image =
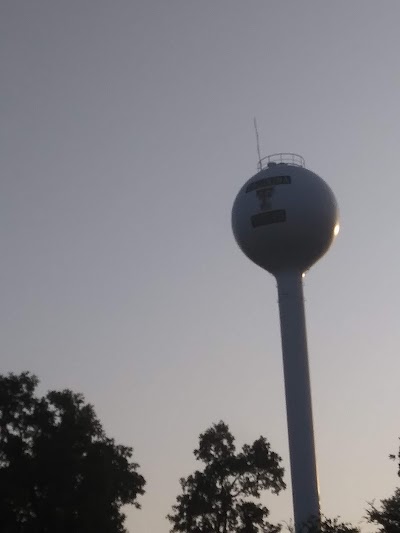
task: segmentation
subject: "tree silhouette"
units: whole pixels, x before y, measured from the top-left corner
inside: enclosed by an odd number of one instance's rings
[[[348,523],[341,522],[338,518],[332,519],[322,517],[321,521],[311,521],[303,525],[301,529],[301,533],[360,533],[359,528],[355,527]]]
[[[264,437],[260,437],[250,445],[244,445],[241,451],[236,453],[233,436],[224,422],[220,421],[199,436],[199,448],[194,451],[195,458],[204,463],[204,469],[180,480],[182,494],[177,497],[177,503],[173,507],[173,512],[167,517],[173,525],[171,532],[202,533],[278,533],[280,526],[270,524],[267,520],[269,513],[268,509],[257,501],[261,497],[261,492],[268,489],[277,494],[286,487],[283,481],[284,469],[280,466],[281,458],[270,449],[270,445]]]
[[[369,522],[378,526],[378,531],[382,533],[400,533],[400,488],[396,488],[394,493],[392,496],[380,501],[380,506],[378,507],[372,502],[367,510],[367,518]],[[391,455],[389,456],[391,460],[397,460],[397,464],[398,468],[397,473],[400,478],[400,447],[396,455]]]
[[[125,515],[120,511],[123,505],[132,504],[138,507],[137,496],[144,493],[144,478],[137,472],[138,464],[131,462],[132,448],[116,444],[113,439],[106,436],[92,406],[85,403],[83,396],[67,390],[49,392],[43,397],[34,396],[39,379],[26,372],[19,375],[0,376],[0,532],[5,533],[99,533],[123,533]]]
[[[386,499],[381,500],[380,504],[380,508],[376,507],[372,502],[370,507],[367,511],[367,517],[369,522],[375,524],[379,527],[378,531],[384,533],[400,533],[400,489],[398,488],[394,491],[394,495]]]

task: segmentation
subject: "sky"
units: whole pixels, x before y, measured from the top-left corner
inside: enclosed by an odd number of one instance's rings
[[[387,457],[398,449],[400,385],[399,283],[400,251],[398,148],[400,144],[399,1],[339,0],[335,2],[310,1],[174,0],[2,0],[0,5],[1,139],[0,221],[1,265],[0,288],[0,373],[31,371],[41,379],[40,390],[71,388],[92,403],[108,434],[120,443],[134,447],[134,457],[147,481],[142,510],[126,509],[129,533],[168,533],[167,515],[179,492],[179,479],[198,467],[192,454],[201,432],[221,419],[228,423],[239,447],[264,435],[282,457],[288,489],[279,496],[266,494],[262,501],[271,509],[271,521],[289,521],[292,517],[284,389],[275,278],[250,262],[240,251],[233,239],[230,222],[232,203],[241,185],[256,172],[257,156],[253,118],[257,117],[262,155],[292,151],[305,157],[307,167],[321,175],[335,192],[341,211],[341,232],[329,252],[304,278],[315,429],[322,512],[357,523],[363,518],[368,501],[389,496],[398,482],[395,465]]]

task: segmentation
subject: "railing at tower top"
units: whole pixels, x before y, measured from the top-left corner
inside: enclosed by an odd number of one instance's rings
[[[267,156],[259,160],[258,165],[258,170],[260,171],[270,166],[280,164],[285,164],[302,167],[305,167],[305,161],[303,157],[297,154],[293,153],[276,153]]]

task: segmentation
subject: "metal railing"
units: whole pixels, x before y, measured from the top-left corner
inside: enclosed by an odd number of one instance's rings
[[[265,168],[272,165],[283,164],[287,164],[301,167],[305,167],[305,161],[303,157],[297,154],[293,153],[275,153],[260,159],[258,163],[258,170],[260,171]]]

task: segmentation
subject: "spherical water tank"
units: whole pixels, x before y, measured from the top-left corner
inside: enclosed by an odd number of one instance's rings
[[[234,202],[232,213],[232,227],[235,238],[242,251],[254,262],[274,275],[286,270],[294,270],[302,273],[309,269],[327,251],[339,229],[339,217],[337,203],[333,193],[327,184],[315,173],[297,164],[297,160],[292,158],[290,163],[277,162],[272,159],[268,162],[268,166],[249,179],[240,190]]]

